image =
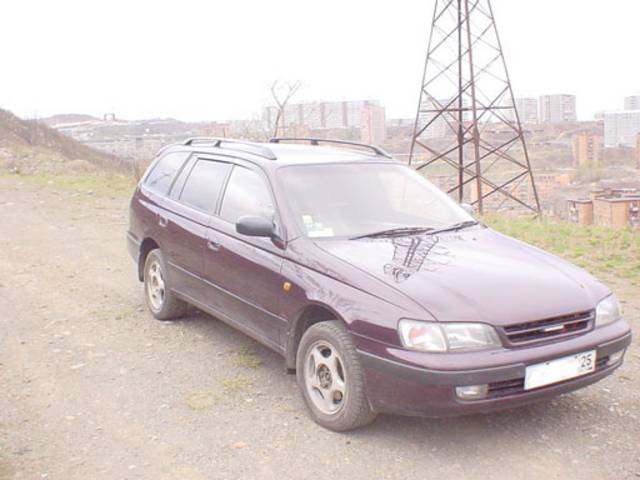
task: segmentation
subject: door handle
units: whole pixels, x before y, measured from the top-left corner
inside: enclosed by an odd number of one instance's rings
[[[158,222],[161,227],[166,227],[168,224],[168,218],[161,215],[160,214]]]
[[[220,243],[210,240],[208,240],[207,243],[207,248],[210,250],[215,251],[219,251],[221,247]]]

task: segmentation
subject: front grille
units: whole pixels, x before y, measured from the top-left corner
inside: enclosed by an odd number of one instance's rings
[[[525,392],[524,387],[525,378],[517,378],[519,379],[514,379],[491,383],[488,385],[488,394],[486,398],[500,398]],[[592,374],[601,370],[607,366],[609,361],[609,356],[605,356],[597,359],[596,362],[595,371],[590,374]]]
[[[528,322],[502,327],[504,334],[509,342],[513,345],[523,344],[568,336],[586,331],[591,328],[595,317],[595,313],[592,309],[591,311],[582,312],[538,321]]]

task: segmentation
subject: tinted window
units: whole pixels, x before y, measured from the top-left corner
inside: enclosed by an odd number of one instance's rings
[[[150,173],[145,181],[145,185],[159,193],[166,194],[176,174],[181,168],[189,153],[185,152],[174,152],[167,154],[160,159]]]
[[[271,196],[267,185],[260,175],[253,171],[242,167],[235,167],[231,174],[228,185],[226,189],[222,206],[221,217],[228,221],[234,223],[242,216],[263,216],[269,218],[274,216],[275,210]]]
[[[224,181],[230,166],[225,163],[207,160],[198,160],[191,171],[179,198],[183,202],[204,211],[213,213],[215,209],[217,200]]]

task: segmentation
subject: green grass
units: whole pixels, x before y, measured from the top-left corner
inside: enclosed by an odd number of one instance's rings
[[[482,218],[485,223],[498,231],[553,253],[584,268],[596,275],[611,275],[628,279],[635,284],[640,284],[640,230],[628,228],[619,229],[597,226],[584,226],[552,219],[534,220],[532,219],[489,215]]]
[[[119,174],[88,174],[66,175],[47,175],[43,174],[27,175],[23,175],[11,173],[0,173],[0,178],[17,179],[24,182],[40,186],[48,186],[82,194],[89,194],[97,196],[121,198],[130,196],[135,187],[135,183],[132,177]]]

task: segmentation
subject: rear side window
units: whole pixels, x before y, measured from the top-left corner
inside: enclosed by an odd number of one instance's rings
[[[221,216],[224,219],[232,223],[236,223],[239,218],[243,216],[262,216],[272,219],[275,213],[275,209],[269,189],[262,177],[257,173],[249,169],[236,166],[232,172],[225,193],[222,205]]]
[[[225,163],[214,161],[201,159],[196,162],[187,179],[179,198],[181,202],[185,203],[208,213],[213,213],[223,184],[231,165]]]
[[[148,176],[145,181],[145,185],[149,188],[159,193],[163,194],[167,193],[172,182],[177,173],[180,169],[189,155],[189,152],[172,152],[165,155],[158,161]]]

